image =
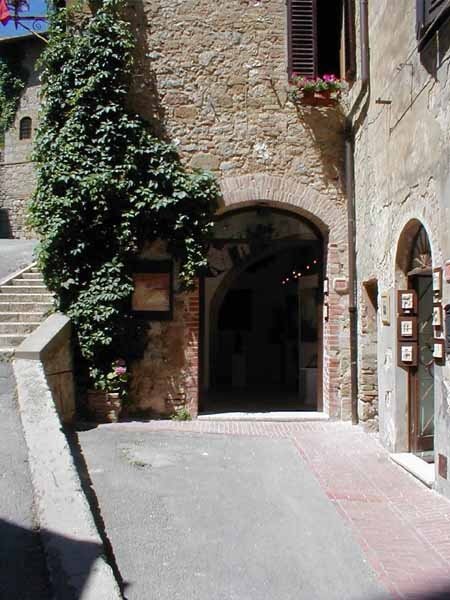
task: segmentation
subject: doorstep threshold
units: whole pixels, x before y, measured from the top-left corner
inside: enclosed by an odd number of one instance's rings
[[[198,416],[198,420],[205,421],[254,421],[277,422],[294,422],[317,421],[328,421],[329,417],[326,413],[314,411],[274,411],[272,412],[235,412],[213,413],[203,413]]]
[[[432,488],[435,480],[435,467],[434,463],[429,463],[412,453],[390,453],[390,459],[395,463],[403,468],[423,483],[430,488]]]

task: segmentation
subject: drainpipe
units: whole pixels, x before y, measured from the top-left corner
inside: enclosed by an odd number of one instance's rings
[[[347,198],[349,265],[349,309],[350,331],[350,352],[352,421],[354,425],[358,424],[358,341],[357,328],[358,324],[357,303],[356,250],[356,219],[354,169],[354,138],[355,130],[353,119],[364,97],[365,103],[361,110],[367,107],[370,96],[369,82],[370,78],[369,30],[368,17],[368,0],[360,0],[360,13],[361,89],[346,120],[345,133],[345,186]]]

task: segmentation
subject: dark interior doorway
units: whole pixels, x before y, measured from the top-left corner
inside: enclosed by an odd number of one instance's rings
[[[209,341],[209,387],[204,391],[201,403],[201,412],[263,412],[317,410],[320,393],[322,352],[323,279],[322,242],[316,239],[300,241],[290,239],[275,242],[272,250],[268,246],[258,249],[230,278],[228,287],[206,309],[210,318]]]

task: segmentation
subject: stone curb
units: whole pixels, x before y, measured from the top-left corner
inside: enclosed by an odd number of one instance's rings
[[[94,522],[89,505],[82,489],[81,483],[49,389],[41,361],[19,358],[14,360],[13,365],[17,386],[19,406],[23,428],[29,454],[29,462],[34,491],[36,510],[50,575],[56,599],[99,600],[121,600],[122,596],[112,570],[104,558],[103,544]]]

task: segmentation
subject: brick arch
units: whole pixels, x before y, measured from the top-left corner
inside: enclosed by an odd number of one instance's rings
[[[218,212],[222,212],[257,202],[265,202],[294,211],[303,216],[319,228],[322,234],[327,236],[330,243],[338,244],[347,243],[347,214],[345,204],[341,199],[329,196],[319,192],[310,186],[304,184],[292,177],[282,177],[260,173],[248,175],[223,178],[220,183],[222,195],[222,202]]]
[[[345,419],[351,418],[351,386],[349,366],[350,348],[348,306],[348,296],[346,292],[340,293],[333,288],[336,278],[348,278],[348,235],[346,202],[342,197],[326,195],[303,183],[294,177],[284,177],[261,173],[232,177],[224,177],[220,182],[222,196],[218,214],[261,203],[296,213],[315,225],[321,233],[324,241],[324,259],[326,263],[326,274],[330,283],[329,293],[326,300],[329,311],[329,319],[323,322],[322,390],[323,400],[323,408],[331,417]]]

